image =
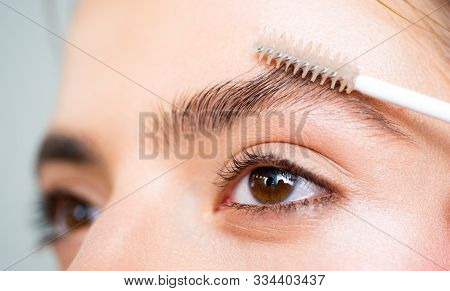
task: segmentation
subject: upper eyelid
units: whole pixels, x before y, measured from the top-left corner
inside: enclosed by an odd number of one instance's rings
[[[72,199],[77,200],[86,204],[92,205],[100,208],[101,206],[98,200],[99,199],[92,199],[94,198],[78,192],[81,192],[73,189],[70,189],[70,187],[56,186],[44,191],[42,191],[41,199],[45,201],[46,200],[53,198],[51,197],[60,196],[69,197]]]
[[[103,207],[107,203],[111,189],[105,184],[101,177],[97,177],[95,172],[89,172],[90,169],[84,169],[65,164],[63,165],[54,165],[48,164],[43,167],[40,173],[40,182],[41,194],[47,194],[52,192],[55,190],[61,190],[64,192],[68,192],[81,199],[99,207]],[[69,171],[61,169],[63,167],[69,169]],[[51,169],[53,167],[56,169]]]
[[[230,181],[238,177],[245,168],[262,163],[270,163],[275,167],[279,167],[291,171],[300,176],[315,183],[329,191],[338,194],[344,192],[324,178],[288,160],[283,158],[272,152],[264,153],[253,148],[252,148],[241,151],[238,155],[232,156],[231,160],[227,162],[218,170],[217,174],[222,180],[215,183],[217,186],[222,187],[227,186]],[[252,162],[241,166],[237,168],[232,168],[234,164],[233,161],[250,161]],[[243,155],[245,156],[241,159],[239,155]]]

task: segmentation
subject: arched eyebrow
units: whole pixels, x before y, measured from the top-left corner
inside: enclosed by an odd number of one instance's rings
[[[351,94],[341,93],[330,89],[326,84],[322,86],[299,77],[295,77],[279,69],[273,69],[253,78],[244,80],[232,80],[211,86],[194,94],[184,94],[174,102],[169,115],[164,118],[163,128],[164,136],[168,136],[180,133],[180,130],[209,130],[219,133],[223,128],[230,127],[238,120],[260,112],[270,113],[275,112],[282,112],[286,110],[305,111],[311,111],[318,107],[331,107],[335,108],[329,113],[337,120],[343,120],[357,124],[359,129],[363,127],[369,131],[369,135],[382,134],[398,139],[412,141],[410,136],[392,119],[388,117],[385,113],[368,103],[366,97],[356,92]]]
[[[317,107],[333,106],[340,108],[331,112],[335,119],[358,123],[357,128],[369,131],[371,135],[387,135],[396,139],[412,142],[411,137],[403,131],[399,125],[381,111],[365,102],[364,96],[352,94],[340,93],[302,78],[293,77],[280,70],[274,69],[255,77],[245,80],[233,80],[214,85],[194,94],[184,95],[177,99],[174,103],[169,114],[163,114],[162,119],[163,134],[165,139],[184,130],[193,131],[210,130],[217,134],[224,128],[230,127],[240,119],[251,116],[256,113],[264,112],[268,113],[281,112],[288,109],[298,111],[313,110]],[[52,133],[47,136],[42,143],[38,154],[37,165],[37,171],[44,162],[59,160],[79,164],[85,164],[98,162],[98,157],[89,145],[85,141],[72,136],[59,133]]]
[[[87,143],[78,138],[58,133],[58,134],[53,133],[46,136],[41,144],[37,157],[36,170],[39,172],[40,167],[45,163],[51,161],[63,161],[78,164],[88,164],[96,162],[98,159]]]

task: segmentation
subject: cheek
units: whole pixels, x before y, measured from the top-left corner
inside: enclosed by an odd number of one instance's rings
[[[60,268],[64,270],[68,268],[78,252],[83,241],[86,236],[87,230],[86,228],[82,228],[84,229],[75,230],[71,232],[67,235],[56,241],[53,246],[55,253],[57,257]]]
[[[330,252],[338,251],[335,257],[341,260],[340,268],[355,270],[441,270],[441,266],[447,266],[449,237],[445,235],[444,229],[438,218],[439,214],[435,208],[434,213],[430,210],[426,215],[417,209],[408,208],[404,205],[394,204],[390,201],[365,201],[361,203],[353,202],[344,209],[340,215],[335,215],[321,240],[321,244],[333,246],[325,251],[328,256]],[[434,225],[426,218],[434,215]]]

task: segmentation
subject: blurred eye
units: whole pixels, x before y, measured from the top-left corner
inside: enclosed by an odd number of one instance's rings
[[[85,226],[91,224],[98,213],[99,209],[80,199],[68,191],[64,190],[55,190],[45,195],[43,206],[43,213],[47,222],[52,229],[52,234],[55,236],[61,235],[74,228]]]
[[[287,204],[299,201],[304,201],[310,198],[314,198],[322,194],[327,193],[327,190],[304,178],[289,171],[274,167],[259,167],[250,172],[239,181],[234,190],[229,197],[227,203],[232,204],[259,205]]]

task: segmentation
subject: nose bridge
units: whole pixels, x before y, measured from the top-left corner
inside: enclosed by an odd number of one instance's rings
[[[176,242],[182,240],[177,231],[177,225],[181,225],[185,222],[185,217],[192,214],[183,213],[183,204],[190,203],[179,194],[184,190],[178,183],[173,184],[173,178],[178,175],[175,170],[159,176],[154,173],[146,181],[122,183],[111,195],[110,201],[101,211],[98,217],[87,233],[82,244],[69,269],[74,270],[128,270],[148,269],[158,265],[162,259],[166,260],[169,258],[161,256],[166,250],[170,250],[171,246],[178,246]],[[139,184],[130,188],[130,184]]]
[[[75,258],[69,268],[71,270],[117,270],[126,269],[130,267],[136,268],[140,260],[134,261],[132,257],[142,258],[141,252],[144,248],[139,246],[147,243],[145,238],[152,235],[155,230],[148,222],[154,219],[157,211],[149,211],[155,207],[146,204],[143,198],[146,193],[150,192],[148,186],[127,195],[112,195],[111,201],[100,213],[97,219],[88,232]]]

